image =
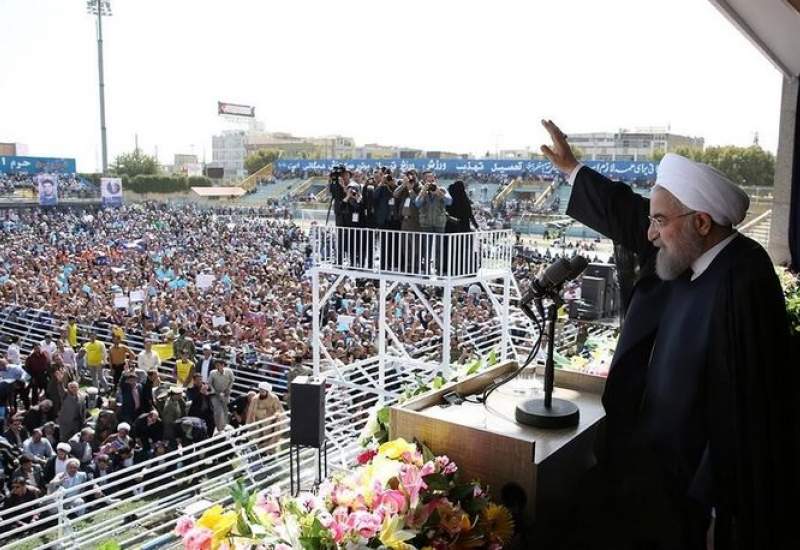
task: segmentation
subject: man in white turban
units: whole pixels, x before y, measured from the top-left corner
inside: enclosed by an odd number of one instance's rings
[[[550,121],[542,121],[554,144],[541,150],[573,183],[567,214],[634,254],[639,267],[603,396],[606,417],[604,434],[598,438],[598,467],[581,500],[587,511],[569,516],[576,521],[568,548],[611,548],[706,549],[707,536],[713,536],[716,550],[796,547],[789,511],[798,492],[798,439],[796,365],[789,356],[788,326],[782,292],[768,255],[759,244],[734,230],[746,217],[749,198],[720,171],[671,153],[662,158],[650,200],[634,192],[628,185],[610,180],[576,161],[564,134]]]

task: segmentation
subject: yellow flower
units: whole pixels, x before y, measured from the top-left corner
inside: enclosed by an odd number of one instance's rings
[[[400,458],[406,452],[412,453],[417,450],[416,445],[408,442],[403,437],[387,442],[381,445],[378,450],[378,455],[385,456],[388,458],[396,460]]]
[[[486,533],[491,537],[495,539],[499,539],[504,545],[509,543],[514,533],[514,522],[511,513],[503,506],[494,504],[490,504],[482,511],[482,525]]]
[[[197,523],[197,526],[207,528],[213,532],[213,538],[212,547],[216,550],[224,539],[228,536],[237,521],[237,514],[233,511],[224,512],[222,505],[214,505],[203,513]]]
[[[390,519],[387,517],[384,521],[379,535],[379,539],[381,543],[391,550],[415,550],[415,547],[405,542],[415,537],[417,532],[401,529],[403,525],[404,520],[402,516],[396,516]]]

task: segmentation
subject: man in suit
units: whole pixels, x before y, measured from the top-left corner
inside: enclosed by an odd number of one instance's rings
[[[565,136],[551,121],[542,121],[554,144],[541,150],[573,183],[567,214],[633,252],[639,260],[639,276],[631,296],[603,396],[606,420],[598,451],[599,468],[590,490],[579,499],[590,513],[574,513],[569,548],[660,549],[705,549],[709,533],[717,550],[797,547],[788,510],[797,492],[797,370],[788,360],[788,326],[782,293],[773,266],[762,247],[733,228],[744,219],[749,203],[747,196],[723,174],[710,167],[670,153],[660,163],[655,186],[649,200],[633,192],[630,186],[610,180],[576,161]]]

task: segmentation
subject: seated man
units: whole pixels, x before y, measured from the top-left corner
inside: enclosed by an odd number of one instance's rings
[[[19,466],[12,474],[11,478],[14,479],[23,478],[27,485],[38,488],[40,490],[44,490],[45,486],[44,476],[42,468],[37,464],[35,462],[30,454],[24,453],[19,460]]]
[[[43,432],[41,428],[36,428],[31,431],[31,435],[23,444],[23,451],[31,455],[35,461],[41,464],[45,464],[55,453],[49,440],[43,437]]]
[[[82,486],[88,481],[88,474],[84,472],[80,471],[80,460],[71,457],[67,462],[66,469],[64,472],[56,476],[48,485],[50,492],[54,492],[61,488],[65,491],[63,498],[64,507],[70,510],[72,515],[79,516],[84,514],[86,510],[85,506],[85,500],[81,494],[86,488]]]
[[[148,412],[143,413],[137,418],[133,425],[132,432],[132,436],[145,453],[149,454],[152,444],[161,440],[164,438],[164,428],[163,423],[157,410],[154,409]]]
[[[31,502],[40,497],[40,492],[37,488],[26,485],[25,478],[22,477],[12,478],[10,494],[3,502],[2,508],[4,511]],[[46,515],[46,512],[40,512],[32,516],[23,516],[16,520],[14,524],[7,527],[9,529],[28,525],[39,520],[42,515]],[[5,514],[3,519],[14,519],[13,513],[7,517]],[[21,537],[25,532],[16,535]]]
[[[44,475],[44,482],[48,483],[56,477],[66,471],[66,467],[71,449],[70,444],[63,442],[57,445],[55,456],[51,457],[46,463],[43,471]]]

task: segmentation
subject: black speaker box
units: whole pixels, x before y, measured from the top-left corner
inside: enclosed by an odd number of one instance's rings
[[[317,378],[306,376],[298,376],[291,382],[290,397],[290,409],[291,413],[290,426],[290,444],[319,448],[325,443],[325,383],[323,378]]]

